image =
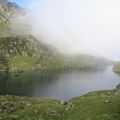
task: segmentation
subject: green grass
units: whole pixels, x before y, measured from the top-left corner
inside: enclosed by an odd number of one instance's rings
[[[120,89],[114,89],[116,90],[105,91],[101,91],[89,93],[83,96],[74,98],[70,100],[67,101],[65,105],[64,102],[60,100],[47,99],[31,98],[26,97],[8,96],[0,96],[0,119],[5,120],[120,120]]]
[[[120,73],[120,64],[118,64],[114,66],[113,71],[117,73]]]
[[[33,56],[35,57],[26,56],[16,55],[15,57],[11,58],[9,64],[9,68],[18,68],[20,70],[30,70],[34,69],[35,65],[36,67],[37,57]]]
[[[24,36],[17,36],[9,37],[5,36],[7,37],[0,37],[0,56],[1,54],[0,59],[0,65],[4,66],[6,65],[6,68],[12,69],[16,68],[21,70],[32,69],[34,66],[35,68],[36,62],[36,53],[34,49],[32,49],[30,45],[32,45],[28,39]],[[6,61],[6,64],[5,63]]]

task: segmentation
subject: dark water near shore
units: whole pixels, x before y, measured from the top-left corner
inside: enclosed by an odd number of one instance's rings
[[[88,92],[94,91],[97,90],[107,90],[112,89],[116,87],[116,85],[120,83],[120,76],[117,74],[112,72],[112,67],[109,67],[105,69],[107,70],[99,71],[81,71],[64,72],[60,73],[60,72],[49,71],[44,72],[38,71],[29,71],[22,73],[17,76],[10,75],[8,76],[4,75],[0,75],[0,95],[13,95],[28,96],[35,97],[52,98],[56,98],[65,99],[74,97],[82,95]]]

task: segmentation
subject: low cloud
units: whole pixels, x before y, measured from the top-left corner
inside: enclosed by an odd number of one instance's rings
[[[65,0],[31,0],[31,2],[28,7],[28,24],[32,27],[31,31],[35,36],[39,38],[40,37],[43,41],[53,45],[58,48],[61,52],[65,52],[72,53],[70,52],[85,53],[95,55],[99,55],[107,57],[116,60],[120,60],[120,54],[119,56],[120,46],[119,48],[120,40],[120,6],[120,1],[118,0]]]

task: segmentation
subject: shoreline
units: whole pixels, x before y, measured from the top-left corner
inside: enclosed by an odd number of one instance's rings
[[[119,105],[120,97],[120,87],[117,88],[112,90],[108,90],[91,92],[79,97],[75,97],[71,99],[67,100],[66,100],[46,99],[42,98],[22,97],[24,96],[18,97],[20,96],[8,96],[10,95],[2,96],[0,94],[0,119],[5,120],[51,120],[80,120],[84,119],[84,120],[88,119],[93,120],[109,120],[119,120],[120,116],[120,103]]]

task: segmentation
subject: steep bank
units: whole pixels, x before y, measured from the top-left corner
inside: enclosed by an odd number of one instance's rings
[[[116,64],[115,66],[114,64],[113,70],[114,72],[120,74],[120,64]]]
[[[62,100],[42,99],[36,98],[20,97],[14,96],[0,96],[0,119],[5,120],[28,120],[26,119],[33,120],[102,120],[120,120],[120,95],[120,88],[118,87],[117,89],[106,91],[100,91],[89,93],[83,96],[74,98],[70,100],[66,101]]]

